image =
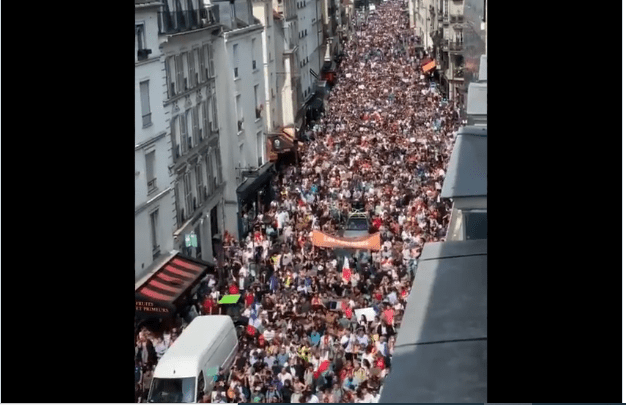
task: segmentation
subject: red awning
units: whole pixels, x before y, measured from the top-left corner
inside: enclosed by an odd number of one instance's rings
[[[426,73],[436,68],[436,61],[432,60],[429,62],[425,63],[422,67],[424,73]]]
[[[177,254],[158,270],[135,291],[136,312],[150,313],[164,315],[172,314],[176,309],[177,300],[191,290],[200,280],[204,276],[211,265],[209,263]]]

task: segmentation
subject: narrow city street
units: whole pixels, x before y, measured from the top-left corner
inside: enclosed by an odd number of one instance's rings
[[[190,319],[199,314],[228,313],[248,326],[241,333],[239,350],[228,379],[216,378],[216,384],[203,402],[223,403],[264,402],[308,403],[325,402],[377,402],[381,388],[393,365],[394,341],[399,330],[420,254],[425,243],[445,240],[451,205],[439,197],[454,140],[454,132],[460,125],[459,112],[436,92],[421,62],[426,58],[420,41],[408,27],[405,1],[387,0],[373,10],[354,17],[355,30],[342,48],[345,56],[338,69],[336,84],[328,96],[322,116],[310,125],[299,145],[298,164],[282,164],[272,183],[275,199],[255,218],[250,219],[252,230],[242,242],[227,237],[224,246],[225,285],[205,281]],[[346,231],[379,241],[381,247],[361,250],[323,247],[313,238],[314,231],[340,238]],[[159,359],[181,332],[180,328],[174,333],[167,331],[156,339],[155,349]],[[217,303],[226,294],[242,294],[240,305],[220,308]],[[360,217],[366,226],[345,229],[347,220]],[[346,233],[343,248],[352,242]]]

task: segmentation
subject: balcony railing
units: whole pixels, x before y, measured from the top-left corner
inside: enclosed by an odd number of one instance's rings
[[[462,23],[463,21],[463,15],[450,15],[450,23]]]
[[[142,125],[144,129],[152,124],[151,117],[151,113],[146,113],[148,114],[142,115]]]
[[[156,178],[153,179],[147,182],[148,190],[148,194],[156,189]]]
[[[197,29],[219,23],[219,5],[213,5],[213,6],[196,9],[177,11],[159,11],[158,16],[159,34],[170,34]]]
[[[448,47],[449,51],[454,52],[459,52],[463,50],[463,42],[456,42],[449,41],[448,43]]]

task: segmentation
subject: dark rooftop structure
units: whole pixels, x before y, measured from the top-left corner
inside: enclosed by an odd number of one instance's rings
[[[487,398],[487,239],[478,240],[430,243],[426,244],[419,261],[417,272],[397,340],[391,366],[391,372],[385,382],[379,402],[402,402],[425,403],[448,402],[485,402]]]

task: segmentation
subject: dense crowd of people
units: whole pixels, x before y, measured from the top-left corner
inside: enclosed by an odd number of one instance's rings
[[[256,218],[248,218],[251,231],[242,242],[226,236],[224,247],[225,286],[211,276],[202,287],[197,307],[191,307],[191,315],[219,313],[218,299],[225,294],[242,294],[241,316],[249,322],[241,336],[240,349],[231,371],[218,374],[214,391],[202,401],[215,403],[242,402],[375,402],[392,363],[394,345],[423,244],[445,239],[451,205],[439,196],[454,139],[452,134],[460,125],[458,112],[430,88],[428,80],[420,70],[420,55],[416,52],[417,37],[410,31],[403,1],[391,0],[382,4],[344,45],[345,57],[338,70],[338,81],[329,96],[323,116],[300,147],[300,164],[284,166],[271,182],[276,198]],[[313,229],[336,235],[354,208],[359,206],[370,218],[373,232],[380,232],[382,247],[380,251],[350,251],[314,247],[310,237]],[[181,328],[156,337],[145,328],[139,335],[136,348],[136,379],[140,382],[174,341]],[[356,316],[359,309],[370,308],[369,315]],[[351,271],[344,272],[344,253]]]

